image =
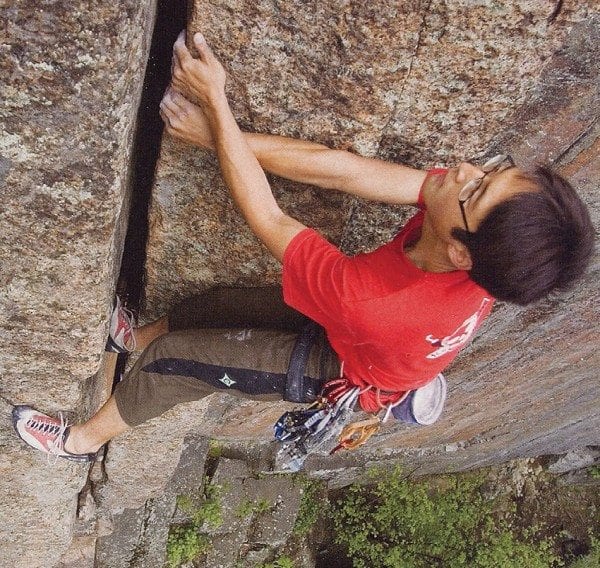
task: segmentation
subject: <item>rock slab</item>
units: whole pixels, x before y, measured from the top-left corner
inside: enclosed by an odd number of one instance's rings
[[[496,2],[401,3],[379,0],[362,5],[345,1],[272,3],[198,0],[192,4],[188,33],[201,30],[229,71],[228,95],[241,127],[256,131],[302,137],[368,155],[422,167],[509,150],[519,164],[528,166],[541,159],[555,164],[578,185],[598,224],[598,162],[599,8],[590,1],[556,11],[549,4],[520,1],[500,5]],[[599,365],[592,338],[597,333],[598,258],[579,287],[565,296],[524,309],[500,305],[473,344],[449,371],[450,401],[440,424],[422,431],[391,424],[364,451],[364,461],[409,453],[408,461],[420,454],[423,470],[461,469],[521,456],[565,452],[571,443],[579,446],[594,443],[599,427],[597,374]],[[212,154],[164,139],[157,170],[152,204],[146,290],[150,316],[163,313],[175,300],[214,285],[255,285],[279,279],[279,268],[249,232],[231,204]],[[284,208],[311,226],[315,226],[350,253],[372,248],[391,236],[410,211],[355,200],[274,179],[273,188]],[[253,426],[243,431],[250,436],[269,431],[265,409],[248,405],[228,414],[216,434],[240,438],[242,423]],[[339,460],[347,468],[357,457]]]
[[[61,460],[54,467],[23,445],[14,434],[10,421],[10,404],[33,403],[46,412],[64,409],[85,415],[87,401],[94,399],[92,377],[99,371],[116,278],[119,268],[129,208],[128,177],[136,115],[142,87],[155,10],[155,0],[144,2],[40,2],[21,0],[2,4],[0,55],[0,185],[2,196],[0,211],[0,334],[1,456],[0,515],[2,519],[0,565],[22,567],[52,566],[69,545],[77,504],[77,494],[85,480],[85,468]]]

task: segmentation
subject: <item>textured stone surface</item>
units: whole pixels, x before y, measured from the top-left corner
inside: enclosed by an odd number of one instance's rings
[[[113,533],[98,540],[95,557],[95,568],[158,568],[164,566],[168,533],[176,507],[176,499],[179,494],[198,494],[202,489],[205,471],[204,467],[208,448],[206,439],[190,436],[184,442],[177,465],[174,470],[168,469],[171,475],[162,491],[158,492],[137,509],[129,508],[114,511],[112,523]],[[122,501],[121,505],[126,507],[128,503]]]
[[[142,86],[155,5],[154,1],[117,3],[19,0],[15,2],[2,2],[0,56],[0,186],[2,194],[0,213],[0,332],[1,457],[0,500],[2,527],[0,531],[2,566],[51,567],[69,544],[79,491],[85,479],[85,468],[62,461],[51,467],[43,457],[25,448],[12,432],[9,403],[34,403],[44,410],[72,409],[84,415],[85,400],[97,402],[95,393],[89,393],[90,379],[99,369],[116,275],[118,271],[128,210],[127,182],[133,129]]]
[[[228,95],[241,125],[252,130],[297,136],[375,156],[421,166],[448,163],[484,152],[509,115],[534,91],[546,60],[561,46],[572,25],[588,17],[593,2],[578,2],[576,8],[565,8],[552,23],[548,22],[554,3],[519,1],[504,5],[493,1],[404,3],[382,0],[362,4],[344,1],[271,3],[235,1],[199,1],[192,3],[190,32],[201,29],[229,70]],[[253,285],[278,279],[279,267],[246,228],[239,214],[233,209],[212,155],[165,139],[159,161],[153,197],[147,269],[147,292],[149,316],[161,313],[177,299],[215,284]],[[390,236],[407,216],[407,211],[356,201],[273,179],[275,193],[284,208],[310,226],[315,226],[349,252],[371,248]]]
[[[2,391],[16,401],[39,400],[52,407],[73,406],[80,396],[79,381],[96,373],[102,351],[114,282],[118,268],[127,213],[126,186],[132,131],[142,84],[154,3],[129,2],[118,6],[98,2],[50,3],[41,10],[35,2],[21,1],[3,9],[5,36],[1,48],[2,96],[0,148],[3,192],[2,215],[0,327],[4,349],[0,360],[3,371]]]
[[[555,4],[523,1],[500,5],[496,2],[403,4],[381,1],[360,6],[350,2],[286,3],[275,10],[270,3],[210,2],[195,2],[189,29],[203,31],[230,71],[229,95],[241,125],[256,130],[305,137],[362,153],[421,166],[484,155],[506,147],[525,166],[544,159],[555,163],[578,185],[598,224],[598,50],[599,13],[590,2],[567,7],[549,19]],[[313,468],[344,466],[403,454],[426,470],[459,469],[518,456],[567,451],[569,444],[588,445],[598,439],[598,359],[591,339],[597,334],[598,259],[581,285],[565,296],[524,309],[500,305],[478,338],[449,372],[450,399],[442,421],[432,428],[418,429],[390,424],[364,450],[350,457],[314,461]],[[151,217],[147,295],[151,314],[161,312],[175,299],[216,283],[257,283],[278,278],[277,268],[255,241],[231,207],[213,156],[165,139],[158,168]],[[288,209],[306,222],[311,214],[333,239],[351,252],[374,246],[391,235],[408,212],[389,207],[348,200],[329,204],[344,216],[334,225],[327,221],[327,193],[284,186],[275,179],[275,192]],[[231,437],[253,437],[268,432],[268,423],[279,411],[247,403],[230,412],[216,434]]]
[[[237,459],[220,458],[211,483],[219,487],[218,492],[223,521],[221,526],[205,531],[211,538],[211,546],[202,565],[208,568],[228,568],[232,566],[261,566],[275,549],[283,545],[290,536],[299,510],[301,495],[301,484],[295,482],[292,476],[257,477],[245,462]]]

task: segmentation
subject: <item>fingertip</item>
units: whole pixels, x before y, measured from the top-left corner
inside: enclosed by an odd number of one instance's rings
[[[184,29],[178,36],[173,46],[173,59],[178,58],[180,59],[185,56],[185,52],[187,49],[185,41],[186,33]]]
[[[196,45],[202,45],[206,43],[206,41],[202,33],[198,32],[194,34],[194,41]]]

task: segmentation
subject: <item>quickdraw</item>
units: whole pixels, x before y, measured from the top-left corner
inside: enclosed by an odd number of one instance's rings
[[[340,435],[340,441],[338,445],[330,451],[330,455],[342,449],[353,450],[367,442],[379,429],[382,423],[378,416],[374,416],[368,419],[346,425],[343,429]]]
[[[358,387],[349,386],[348,382],[344,379],[337,379],[326,384],[316,402],[308,408],[286,412],[280,418],[274,426],[275,438],[283,444],[277,454],[276,459],[277,469],[299,470],[309,454],[326,450],[329,446],[337,444],[337,439],[343,428],[351,420],[356,402],[361,391]]]
[[[358,387],[354,386],[345,378],[339,378],[326,383],[316,402],[307,408],[290,411],[283,414],[274,426],[275,438],[283,444],[276,456],[277,469],[296,471],[300,469],[310,453],[325,452],[332,454],[342,449],[354,449],[362,445],[379,430],[381,424],[389,418],[393,406],[400,403],[404,397],[392,405],[381,406],[386,411],[382,420],[376,414],[368,419],[352,423],[354,409],[359,396],[371,387],[362,390]]]

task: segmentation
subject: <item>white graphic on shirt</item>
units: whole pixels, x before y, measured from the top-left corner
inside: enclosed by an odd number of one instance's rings
[[[425,339],[433,346],[437,349],[425,357],[428,359],[436,359],[452,351],[462,348],[468,342],[480,321],[484,310],[491,300],[485,297],[477,311],[463,322],[452,334],[441,339],[435,338],[430,333]]]

